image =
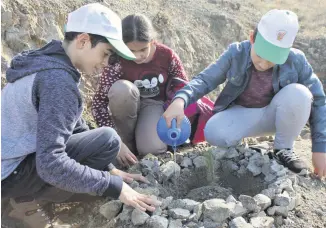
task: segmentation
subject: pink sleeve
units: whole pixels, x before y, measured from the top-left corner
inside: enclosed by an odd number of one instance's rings
[[[99,127],[105,126],[109,126],[110,127],[115,128],[115,125],[110,113],[108,105],[109,105],[109,102],[108,93],[111,87],[116,81],[120,79],[122,74],[121,69],[121,64],[122,63],[118,62],[113,65],[110,65],[104,69],[103,73],[101,74],[98,88],[94,96],[92,104],[92,114],[96,122]]]

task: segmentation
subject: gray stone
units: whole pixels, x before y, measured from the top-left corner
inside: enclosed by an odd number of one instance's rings
[[[267,196],[263,194],[256,194],[258,195],[254,196],[254,198],[257,202],[257,203],[261,210],[264,210],[270,206],[271,206],[272,202],[270,198]]]
[[[284,166],[279,164],[274,160],[273,160],[270,167],[271,172],[275,174],[280,171],[284,169]]]
[[[186,168],[191,167],[193,164],[192,160],[188,157],[184,157],[184,158],[180,165],[181,167]]]
[[[278,177],[274,174],[269,173],[266,175],[265,176],[264,180],[267,182],[272,182],[273,181]]]
[[[229,228],[253,228],[253,226],[251,224],[247,223],[243,217],[238,217],[236,218],[235,218],[229,222]]]
[[[226,154],[228,151],[228,149],[224,148],[215,148],[211,150],[212,155],[214,156],[215,160],[218,160],[224,158]]]
[[[137,191],[139,193],[149,195],[159,196],[160,192],[158,188],[154,187],[150,187],[142,188],[138,187],[133,190]]]
[[[283,193],[276,195],[275,199],[274,200],[274,204],[277,206],[289,206],[291,199],[289,195],[285,190]]]
[[[264,158],[262,154],[255,152],[249,159],[249,163],[254,163],[256,166],[261,167],[264,165]]]
[[[276,189],[274,188],[270,188],[262,190],[261,194],[265,195],[271,199],[273,199],[271,200],[275,199],[276,193]]]
[[[226,204],[224,200],[220,199],[212,199],[210,200],[206,200],[203,204],[203,211],[204,219],[210,219],[215,222],[219,222],[217,223],[224,222],[229,216],[230,218],[231,212],[230,207]]]
[[[249,161],[245,159],[243,159],[239,161],[239,165],[247,167],[249,163]]]
[[[99,211],[103,216],[109,220],[110,220],[117,216],[120,211],[122,207],[122,202],[119,200],[114,200],[105,204],[100,207]]]
[[[152,215],[156,215],[161,216],[162,214],[162,209],[160,207],[156,207],[156,208]]]
[[[240,195],[239,198],[240,202],[242,203],[244,207],[248,209],[248,210],[253,212],[257,212],[261,209],[260,208],[258,205],[256,200],[252,197],[245,195]]]
[[[193,161],[193,165],[194,163],[195,168],[199,169],[202,168],[206,168],[207,166],[207,161],[205,157],[203,156],[200,156],[196,157]]]
[[[168,197],[162,200],[162,203],[160,207],[164,210],[165,209],[170,205],[173,200],[173,197],[171,196]]]
[[[176,163],[174,161],[170,161],[164,164],[160,167],[160,171],[161,171],[163,176],[163,180],[165,181],[169,180],[174,177],[179,177],[180,175],[180,166]]]
[[[278,206],[275,206],[271,207],[267,209],[267,213],[269,216],[280,215],[284,217],[287,217],[288,215],[288,208],[286,207]]]
[[[196,206],[200,204],[199,202],[189,199],[183,199],[181,200],[183,203],[183,207],[181,208],[191,211],[193,211],[195,207]]]
[[[148,228],[167,228],[168,226],[168,219],[165,218],[160,216],[155,215],[153,216],[148,219],[147,218],[146,224]]]
[[[250,162],[249,160],[249,163],[247,167],[247,169],[254,175],[252,176],[256,176],[262,173],[262,168],[256,165],[255,162]]]
[[[274,222],[274,218],[270,217],[254,217],[256,218],[251,218],[250,221],[251,225],[255,228],[272,228]]]
[[[228,196],[228,198],[226,199],[226,203],[231,203],[231,202],[235,203],[238,201],[232,196],[234,195],[232,195]]]
[[[153,165],[154,167],[154,162],[150,160],[146,159],[143,159],[140,161],[140,165],[144,168],[152,169]]]
[[[199,228],[200,227],[199,224],[198,224],[194,222],[190,222],[186,224],[188,225],[185,227],[190,228]]]
[[[239,170],[236,172],[240,175],[243,175],[247,173],[247,170],[245,166],[240,166]]]
[[[230,160],[228,160],[224,162],[223,161],[222,165],[224,168],[225,169],[233,171],[238,171],[239,169],[238,165],[234,162]]]
[[[131,214],[134,209],[134,208],[130,206],[124,205],[123,208],[122,212],[118,215],[119,220],[121,220],[123,222],[129,222],[131,219]]]
[[[182,227],[182,220],[178,219],[179,220],[171,220],[170,219],[168,228],[178,228]]]
[[[287,178],[288,179],[281,179],[276,181],[268,186],[269,188],[273,188],[276,189],[276,194],[280,194],[281,193],[285,190],[289,192],[294,192],[293,185],[292,187],[292,182],[291,180]]]
[[[203,209],[203,205],[202,203],[200,204],[195,206],[193,211],[194,213],[195,214],[196,214],[194,218],[195,221],[198,221],[202,215]]]
[[[134,189],[138,187],[139,187],[139,183],[137,181],[133,181],[130,185],[130,187]]]
[[[248,209],[247,209],[243,206],[241,202],[230,202],[226,204],[229,205],[231,212],[231,217],[235,218],[236,217],[242,216],[248,213]]]
[[[247,216],[251,218],[256,217],[265,217],[268,215],[263,211],[260,212],[252,213]]]
[[[238,151],[233,147],[231,147],[231,149],[230,147],[228,151],[225,155],[225,157],[229,159],[232,158],[238,157],[239,155]]]
[[[131,215],[131,220],[133,224],[133,225],[137,226],[138,225],[143,225],[150,216],[145,212],[138,209],[134,209]]]
[[[283,221],[283,217],[282,216],[279,216],[275,217],[275,224],[278,228],[278,226],[282,226],[284,222]]]
[[[180,208],[176,208],[174,209],[170,209],[169,211],[169,215],[174,219],[188,219],[190,215],[190,211],[185,209]]]

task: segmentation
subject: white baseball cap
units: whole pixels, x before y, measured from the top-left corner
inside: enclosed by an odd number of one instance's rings
[[[105,37],[114,48],[117,53],[124,58],[130,60],[137,59],[134,55],[126,45],[123,41],[122,34],[122,27],[121,20],[118,15],[108,8],[104,6],[99,3],[92,3],[83,6],[72,12],[68,14],[68,18],[67,23],[65,27],[65,32],[77,32],[88,33],[98,35]]]
[[[258,30],[256,38],[254,44],[254,49],[257,55],[264,59],[276,64],[283,64],[287,60],[290,50],[293,45],[295,39],[299,29],[298,17],[294,12],[287,10],[283,10],[273,9],[264,15],[261,19],[258,25]]]

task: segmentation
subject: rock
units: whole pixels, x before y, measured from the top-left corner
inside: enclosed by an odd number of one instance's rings
[[[277,177],[276,175],[269,173],[266,175],[265,176],[264,180],[267,182],[271,182],[275,180]]]
[[[228,196],[228,198],[226,199],[226,203],[231,203],[231,202],[235,203],[238,201],[232,196],[234,195],[232,195]]]
[[[199,220],[202,215],[203,209],[203,204],[200,204],[195,206],[193,211],[195,215],[194,220],[197,221]]]
[[[238,175],[243,175],[247,173],[247,171],[246,167],[241,165],[238,171],[237,170]]]
[[[239,161],[239,163],[242,167],[243,166],[247,167],[249,163],[249,161],[245,159],[243,159]]]
[[[199,224],[198,224],[194,222],[189,222],[186,227],[189,228],[199,228],[200,227]],[[201,228],[202,228],[202,227],[201,226]]]
[[[276,193],[276,189],[274,188],[270,188],[262,190],[261,194],[265,195],[271,199],[273,199],[271,200],[275,199]]]
[[[248,213],[248,209],[247,209],[243,206],[241,202],[230,202],[226,204],[229,205],[231,212],[231,217],[235,218],[236,217],[242,216]]]
[[[234,218],[230,223],[229,221],[229,228],[253,228],[253,226],[245,221],[245,219],[241,217],[236,217],[238,218]]]
[[[168,197],[162,200],[162,202],[161,206],[160,206],[162,210],[166,209],[171,203],[173,201],[173,197],[171,196]]]
[[[190,211],[185,209],[179,208],[175,208],[177,209],[170,209],[169,211],[169,215],[174,219],[188,219],[190,215]]]
[[[161,216],[162,214],[162,209],[159,207],[157,207],[153,213],[152,215],[156,215]]]
[[[270,198],[267,196],[263,194],[256,194],[258,195],[254,196],[254,198],[257,202],[257,203],[261,210],[264,210],[270,206],[271,206],[272,202]]]
[[[222,163],[223,170],[225,170],[238,171],[239,169],[238,165],[236,165],[238,164],[230,160],[228,160]]]
[[[143,158],[140,162],[140,165],[144,168],[152,169],[153,165],[154,167],[154,162],[150,160],[144,159]]]
[[[186,168],[191,167],[193,164],[192,160],[188,157],[184,157],[183,160],[180,165],[181,167]]]
[[[270,168],[271,172],[275,174],[279,172],[284,169],[284,166],[279,164],[274,160],[273,160],[271,165]]]
[[[244,207],[250,211],[254,212],[258,212],[260,209],[260,207],[258,205],[256,200],[252,197],[245,195],[240,195],[239,198],[240,202],[242,203]]]
[[[283,224],[283,217],[281,216],[277,216],[275,219],[275,224],[278,228],[278,226],[282,226]]]
[[[250,221],[251,225],[255,228],[272,228],[274,222],[274,218],[270,217],[254,217],[256,218],[251,218]]]
[[[256,176],[262,173],[262,168],[258,166],[253,162],[250,162],[250,160],[248,165],[247,168],[253,175],[254,176]]]
[[[196,169],[207,168],[207,161],[205,157],[203,156],[200,156],[196,157],[193,161],[193,163]]]
[[[287,178],[288,179],[281,179],[276,181],[268,186],[268,188],[272,188],[276,189],[276,194],[280,194],[281,193],[285,190],[289,192],[294,192],[293,185],[292,187],[292,182],[291,180]]]
[[[199,202],[189,199],[182,199],[183,207],[181,208],[191,211],[193,211],[195,207],[196,206],[200,204]]]
[[[204,221],[203,224],[204,225],[199,228],[211,228],[222,227],[220,223],[218,223],[211,221]]]
[[[276,195],[275,199],[274,200],[274,204],[277,206],[287,206],[289,205],[291,200],[289,195],[285,190],[283,193]]]
[[[274,206],[267,209],[267,214],[270,216],[276,215],[280,215],[284,217],[287,217],[288,215],[288,208],[286,207],[278,206]]]
[[[211,152],[215,160],[218,160],[224,158],[226,153],[228,152],[228,149],[224,148],[214,148],[216,149],[212,149]]]
[[[229,207],[225,202],[224,200],[220,199],[213,199],[209,200],[206,200],[203,204],[203,211],[204,219],[210,219],[215,222],[219,222],[217,223],[223,222],[231,215],[231,211]]]
[[[231,149],[230,147],[228,151],[225,155],[225,157],[229,159],[232,158],[238,157],[239,155],[238,151],[233,147],[231,147]]]
[[[130,185],[130,187],[134,189],[138,187],[139,187],[139,183],[137,181],[133,181]]]
[[[170,219],[168,228],[178,228],[182,227],[182,220],[178,219],[179,220],[171,220]]]
[[[148,219],[147,218],[146,224],[148,228],[167,228],[168,226],[168,219],[165,218],[160,216],[155,215],[153,216]]]
[[[117,216],[117,215],[120,211],[122,207],[122,202],[119,200],[114,200],[105,204],[100,207],[99,211],[103,216],[109,220],[110,220]]]
[[[174,161],[170,161],[164,164],[160,167],[160,171],[162,172],[163,176],[163,180],[165,181],[169,180],[174,177],[179,177],[180,175],[180,166],[176,163]]]
[[[252,213],[247,216],[251,218],[256,217],[266,217],[267,216],[265,212],[263,211],[260,212]]]
[[[123,210],[118,216],[119,220],[121,220],[123,222],[129,222],[131,218],[131,214],[134,209],[134,208],[130,206],[125,205],[123,206]]]
[[[158,188],[154,187],[150,187],[142,188],[138,187],[133,190],[137,191],[139,193],[149,195],[159,196],[160,192]]]
[[[137,226],[138,225],[143,225],[150,216],[145,212],[138,209],[134,209],[131,215],[131,220],[133,224],[133,225]]]

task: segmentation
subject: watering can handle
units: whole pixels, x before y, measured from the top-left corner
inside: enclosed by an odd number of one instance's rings
[[[177,122],[176,118],[173,118],[171,124],[171,129],[176,129],[177,127]]]

